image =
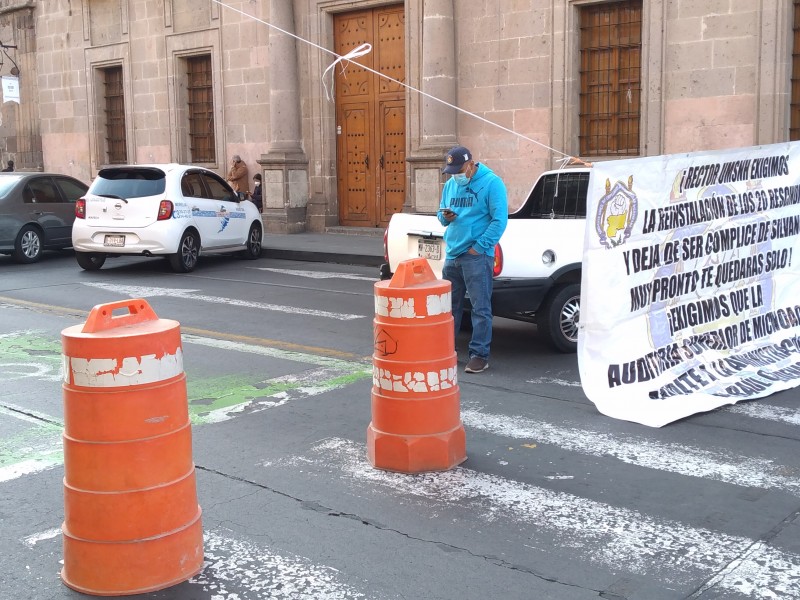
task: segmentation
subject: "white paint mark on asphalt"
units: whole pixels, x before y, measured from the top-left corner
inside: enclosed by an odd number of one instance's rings
[[[10,417],[34,425],[15,435],[7,435],[0,440],[0,484],[20,477],[37,473],[60,466],[63,462],[62,438],[61,436],[62,426],[59,420],[51,416],[4,401],[0,406],[0,415]]]
[[[38,542],[50,539],[59,536],[62,532],[61,528],[53,528],[28,536],[22,539],[23,543],[31,548],[35,546]]]
[[[336,279],[359,280],[375,282],[379,279],[376,277],[370,277],[346,273],[332,272],[310,271],[261,267],[251,267],[257,270],[266,271],[314,279]]]
[[[366,594],[341,580],[339,571],[331,567],[315,564],[305,557],[280,555],[266,548],[213,531],[206,531],[204,547],[205,563],[203,571],[190,580],[190,584],[202,586],[213,600],[251,600],[312,598],[322,600],[344,600],[366,598]]]
[[[556,425],[519,416],[508,416],[489,413],[481,410],[463,409],[461,414],[464,425],[506,437],[532,440],[557,446],[566,450],[599,457],[612,457],[625,463],[669,472],[687,476],[705,478],[741,486],[748,486],[766,489],[780,489],[800,496],[800,478],[793,472],[788,473],[785,465],[776,464],[773,460],[734,454],[728,449],[716,451],[704,450],[686,445],[660,443],[652,439],[588,430],[584,427],[570,427]]]
[[[707,591],[720,587],[753,598],[761,598],[775,600],[786,598],[797,598],[800,593],[800,579],[797,560],[788,559],[786,554],[760,541],[754,543],[743,556],[732,562],[688,598],[701,598]]]
[[[7,382],[32,378],[44,381],[52,381],[56,382],[61,381],[61,374],[60,370],[50,365],[42,363],[24,362],[6,363],[0,363],[0,381]]]
[[[20,477],[37,473],[60,466],[63,462],[63,453],[59,450],[52,450],[46,455],[42,455],[36,458],[25,460],[6,466],[0,467],[0,483],[4,483]]]
[[[725,408],[730,412],[742,414],[752,418],[761,419],[785,423],[792,425],[800,425],[800,413],[797,409],[780,407],[760,403],[759,401],[752,401],[750,402],[744,402]]]
[[[370,373],[372,372],[372,365],[355,361],[349,361],[312,354],[257,345],[192,335],[183,333],[182,338],[183,343],[189,343],[226,350],[231,350],[308,364],[323,365],[350,371],[363,369]]]
[[[208,302],[218,305],[237,306],[237,307],[292,314],[329,318],[343,321],[367,318],[363,315],[340,313],[289,306],[249,301],[232,298],[205,295],[196,293],[200,290],[137,286],[126,286],[96,282],[83,282],[84,285],[106,290],[133,298],[168,297]]]
[[[365,481],[380,488],[379,492],[415,497],[421,501],[465,508],[471,517],[491,522],[501,519],[516,522],[521,528],[532,527],[549,531],[560,543],[576,552],[585,552],[585,560],[600,562],[610,568],[656,578],[667,584],[689,583],[699,576],[710,576],[739,561],[730,574],[718,582],[719,586],[761,599],[796,596],[800,591],[800,556],[773,548],[764,548],[764,555],[748,554],[757,542],[747,538],[690,526],[671,520],[652,517],[634,510],[617,507],[569,494],[554,491],[461,467],[444,472],[410,475],[374,469],[367,460],[364,445],[342,439],[332,438],[315,445],[312,457],[300,457],[295,461],[336,469],[356,489],[363,493]],[[771,590],[789,590],[788,596],[775,595]]]
[[[554,385],[568,387],[581,387],[580,382],[576,381],[570,381],[562,379],[556,378],[544,377],[546,378],[538,378],[530,379],[526,380],[526,383],[537,384],[541,384]]]
[[[43,425],[43,423],[49,423],[56,427],[61,427],[61,421],[55,417],[10,402],[4,401],[0,406],[0,414],[12,417],[24,421],[38,425]]]

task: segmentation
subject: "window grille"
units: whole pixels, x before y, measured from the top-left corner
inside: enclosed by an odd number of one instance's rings
[[[637,155],[639,151],[641,88],[641,58],[642,0],[627,1],[580,7],[580,35],[581,55],[580,78],[580,155],[587,156]]]
[[[106,142],[107,160],[109,164],[127,164],[127,146],[122,66],[103,68],[106,127]]]
[[[188,109],[191,163],[211,163],[216,162],[215,148],[212,64],[210,55],[204,55],[186,58],[187,74]]]

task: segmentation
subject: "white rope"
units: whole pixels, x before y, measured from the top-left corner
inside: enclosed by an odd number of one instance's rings
[[[331,103],[334,99],[334,76],[332,72],[336,65],[343,61],[349,61],[367,54],[371,52],[372,48],[371,44],[367,43],[363,43],[343,56],[340,56],[324,70],[322,77],[322,81],[325,91],[326,97]],[[331,73],[331,88],[329,92],[326,82],[327,73]],[[342,63],[342,75],[346,77],[346,66]]]
[[[591,163],[587,163],[578,158],[551,147],[538,141],[455,105],[359,63],[360,67],[373,74],[464,114],[530,142],[561,155],[564,162],[561,168],[569,164],[580,164],[591,166]],[[219,0],[211,0],[221,6],[253,20],[263,24],[337,58],[323,73],[323,85],[329,100],[327,85],[324,80],[325,75],[338,63],[362,56],[371,51],[371,45],[367,51],[351,56],[368,44],[363,44],[346,55],[342,56],[335,52],[261,19],[230,6]],[[344,71],[345,65],[342,65]]]

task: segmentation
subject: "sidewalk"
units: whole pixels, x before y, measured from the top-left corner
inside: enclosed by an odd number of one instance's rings
[[[379,267],[384,262],[383,229],[337,228],[328,228],[327,233],[311,233],[285,234],[265,233],[263,241],[263,257],[314,262],[322,262]]]

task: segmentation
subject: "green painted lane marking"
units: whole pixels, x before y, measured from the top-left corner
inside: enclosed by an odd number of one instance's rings
[[[230,376],[188,382],[189,410],[192,423],[200,425],[224,421],[232,418],[234,413],[245,412],[249,414],[280,406],[291,401],[309,397],[344,387],[371,376],[373,372],[362,365],[360,371],[343,373],[337,369],[323,368],[309,370],[298,374],[286,375],[254,383],[243,382],[240,377]]]
[[[63,463],[63,455],[61,439],[62,425],[51,417],[37,413],[32,413],[16,406],[11,407],[0,405],[0,415],[10,416],[25,423],[24,429],[0,438],[0,482],[11,480],[26,474],[36,472],[55,467]]]
[[[365,361],[348,360],[305,352],[183,334],[183,342],[218,348],[225,351],[236,351],[308,365],[305,370],[264,380],[254,376],[231,375],[207,376],[187,369],[187,397],[191,424],[201,426],[229,420],[239,413],[252,414],[345,387],[372,376],[372,364]],[[63,465],[62,435],[63,420],[3,400],[0,404],[0,417],[9,417],[25,423],[23,430],[4,436],[0,443],[0,482]],[[0,335],[0,383],[28,379],[55,382],[62,381],[61,341],[45,337],[42,332],[29,330]]]
[[[19,331],[0,335],[0,382],[12,381],[27,378],[49,381],[60,381],[62,364],[60,340],[56,341],[43,337],[32,331]]]

